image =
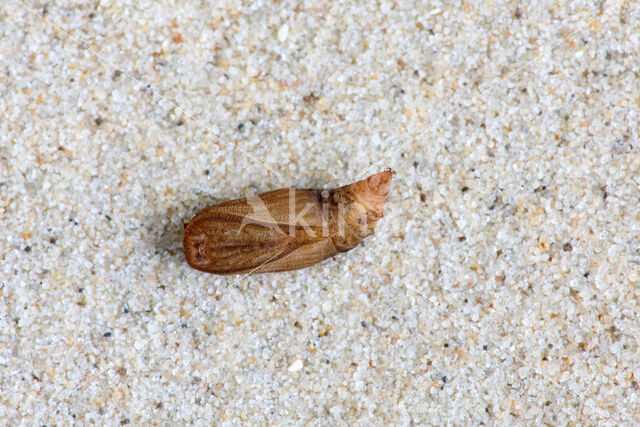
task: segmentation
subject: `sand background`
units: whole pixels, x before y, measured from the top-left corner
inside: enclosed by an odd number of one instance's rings
[[[0,420],[8,425],[131,424],[179,425],[296,424],[334,425],[491,424],[640,423],[639,283],[640,271],[640,149],[638,111],[640,103],[640,3],[633,1],[286,2],[122,1],[12,1],[0,4]],[[362,247],[302,271],[247,277],[216,277],[190,269],[182,256],[181,225],[207,204],[282,187],[328,188],[353,182],[388,167],[397,170],[384,218]]]

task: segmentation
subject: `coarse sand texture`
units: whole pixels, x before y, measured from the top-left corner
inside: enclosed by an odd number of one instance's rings
[[[0,2],[0,425],[359,425],[640,425],[640,2],[635,0],[570,0],[368,1],[12,0]],[[217,276],[190,268],[183,253],[183,225],[206,206],[281,188],[334,189],[388,169],[397,171],[374,234],[350,251],[297,271],[253,275]]]

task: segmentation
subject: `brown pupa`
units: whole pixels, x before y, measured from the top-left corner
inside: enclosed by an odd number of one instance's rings
[[[249,197],[226,202],[206,208],[200,211],[185,225],[183,239],[185,257],[190,266],[201,271],[222,275],[235,274],[248,274],[287,271],[303,268],[317,263],[340,252],[345,252],[355,247],[366,237],[373,234],[375,225],[382,216],[394,171],[388,169],[360,181],[338,188],[326,190],[300,189],[289,188],[276,190]]]

